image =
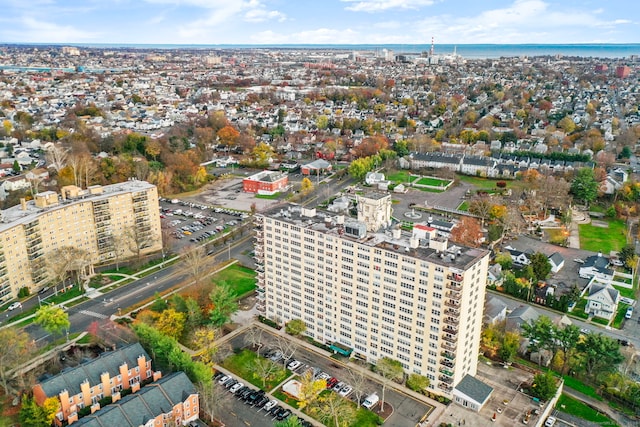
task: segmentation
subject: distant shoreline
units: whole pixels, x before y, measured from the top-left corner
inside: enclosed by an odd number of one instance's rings
[[[491,59],[505,57],[516,57],[553,56],[593,58],[628,58],[632,56],[640,56],[640,43],[612,44],[582,43],[580,44],[434,44],[434,52],[438,55],[450,55],[454,53],[466,59]],[[353,51],[374,51],[391,50],[398,54],[418,54],[422,52],[428,52],[431,48],[431,44],[253,44],[174,44],[98,43],[0,43],[4,47],[50,47],[71,46],[94,49],[124,49],[147,50],[235,50],[253,49],[260,50],[322,50]]]

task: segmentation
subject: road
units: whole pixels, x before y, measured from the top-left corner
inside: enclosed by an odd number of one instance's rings
[[[86,330],[93,321],[109,318],[110,316],[121,314],[120,311],[152,297],[156,292],[160,293],[175,286],[180,283],[187,280],[187,275],[181,271],[182,266],[178,263],[154,274],[137,280],[68,309],[69,319],[71,324],[69,333],[72,334]],[[242,254],[253,250],[253,240],[250,234],[241,239],[231,244],[230,248],[225,247],[210,256],[215,264],[226,261],[230,258],[237,259],[247,257]],[[42,344],[51,340],[51,336],[38,325],[32,324],[24,329],[38,342]],[[37,298],[34,303],[37,304]]]

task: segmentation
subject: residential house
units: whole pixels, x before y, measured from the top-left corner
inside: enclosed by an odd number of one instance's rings
[[[118,397],[123,390],[139,391],[141,382],[149,380],[158,380],[161,376],[161,372],[152,370],[151,359],[139,343],[135,343],[110,352],[103,353],[97,358],[62,372],[35,385],[33,389],[34,398],[39,405],[43,405],[47,398],[56,397],[60,402],[59,410],[56,414],[56,423],[61,424],[66,421],[69,425],[78,419],[78,411],[83,408],[97,404],[104,397]]]
[[[327,161],[323,159],[318,159],[314,161],[301,166],[301,173],[304,175],[317,175],[332,170],[332,165]]]
[[[488,296],[485,301],[484,308],[483,322],[485,325],[492,324],[505,320],[506,318],[507,305],[499,299],[492,296]]]
[[[497,263],[490,266],[488,270],[488,284],[495,286],[499,286],[502,284],[504,277],[502,270],[502,266]]]
[[[520,331],[521,326],[522,324],[537,320],[540,315],[540,313],[532,307],[527,305],[521,305],[515,309],[510,313],[507,314],[506,319],[506,329],[510,331]]]
[[[366,176],[365,177],[365,183],[372,186],[377,185],[382,182],[385,181],[385,176],[383,173],[371,172],[367,172]]]
[[[587,257],[581,265],[579,271],[579,275],[581,278],[590,279],[596,277],[604,281],[610,281],[613,276],[613,271],[608,268],[609,264],[609,260],[600,254]]]
[[[548,257],[549,262],[551,266],[551,271],[552,273],[556,273],[558,272],[564,267],[565,261],[561,254],[557,252],[554,252],[553,254]]]
[[[598,317],[611,320],[615,315],[620,297],[619,291],[609,284],[605,284],[592,280],[588,286],[586,299],[588,300],[585,309],[585,313]]]
[[[509,253],[514,264],[521,266],[525,266],[530,264],[531,262],[527,253],[517,250],[512,247],[508,246],[504,248],[509,252]]]
[[[193,384],[184,372],[176,372],[142,388],[137,392],[121,398],[114,399],[113,403],[101,408],[92,409],[92,413],[73,424],[79,427],[156,427],[188,425],[199,418],[199,396]]]

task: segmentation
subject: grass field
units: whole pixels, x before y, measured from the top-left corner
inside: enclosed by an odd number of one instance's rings
[[[425,185],[433,186],[438,187],[444,187],[450,183],[451,181],[447,180],[443,180],[435,178],[429,177],[422,177],[414,184]]]
[[[355,417],[353,422],[351,422],[350,427],[374,427],[382,424],[382,419],[376,414],[362,407],[357,408],[355,403],[347,400],[349,404],[355,412]],[[309,406],[302,411],[312,417],[317,419],[317,414]],[[320,393],[319,398],[332,393],[331,391],[327,390]],[[329,423],[325,424],[330,427],[337,427],[332,419]],[[313,407],[312,403],[311,407]]]
[[[278,192],[271,195],[261,194],[255,194],[255,198],[273,200],[277,200],[281,194]]]
[[[287,378],[292,373],[280,366],[277,366],[272,375],[269,376],[264,384],[262,376],[258,375],[254,367],[256,359],[261,358],[253,352],[246,349],[227,358],[221,365],[250,383],[267,391],[271,390]],[[275,364],[269,360],[269,363]]]
[[[602,426],[609,426],[611,427],[619,425],[604,415],[581,402],[562,393],[556,405],[556,408],[561,411],[575,416],[591,422],[597,423]]]
[[[407,184],[409,180],[410,172],[406,171],[396,171],[396,172],[389,174],[386,175],[387,179],[394,182],[399,183]]]
[[[494,191],[498,190],[496,183],[499,181],[505,181],[507,185],[506,185],[505,189],[524,189],[527,185],[523,181],[515,180],[494,179],[472,176],[456,174],[456,178],[463,182],[465,182],[476,186],[479,190]]]
[[[607,222],[609,226],[608,228],[594,226],[593,224],[583,224],[579,225],[580,244],[580,249],[596,252],[600,252],[608,255],[610,251],[620,251],[626,244],[626,229],[624,220],[612,220]]]
[[[215,282],[225,281],[234,289],[237,297],[241,297],[256,289],[256,274],[254,270],[234,264],[213,276],[212,280]]]

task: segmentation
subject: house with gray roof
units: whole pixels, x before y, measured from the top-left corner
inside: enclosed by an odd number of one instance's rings
[[[490,386],[477,379],[472,376],[467,374],[455,387],[453,390],[453,400],[458,404],[475,412],[479,412],[487,401],[488,401],[494,389]]]
[[[617,311],[618,303],[620,299],[620,295],[619,291],[609,284],[602,283],[592,280],[589,284],[586,290],[586,295],[587,303],[585,307],[585,313],[598,317],[611,320]]]
[[[151,427],[168,425],[166,420],[172,420],[171,425],[185,425],[199,418],[199,398],[195,387],[184,372],[176,372],[142,388],[137,392],[126,396],[102,408],[92,409],[92,413],[77,421],[74,425],[86,427]]]
[[[60,424],[65,420],[69,425],[78,419],[78,410],[97,404],[99,400],[108,397],[117,398],[125,390],[138,391],[142,382],[158,380],[162,374],[158,371],[153,372],[150,357],[138,342],[113,351],[103,353],[98,357],[75,367],[64,370],[59,374],[40,382],[33,387],[34,398],[39,405],[43,405],[46,399],[53,397],[60,401],[59,411],[56,415],[56,422]]]

